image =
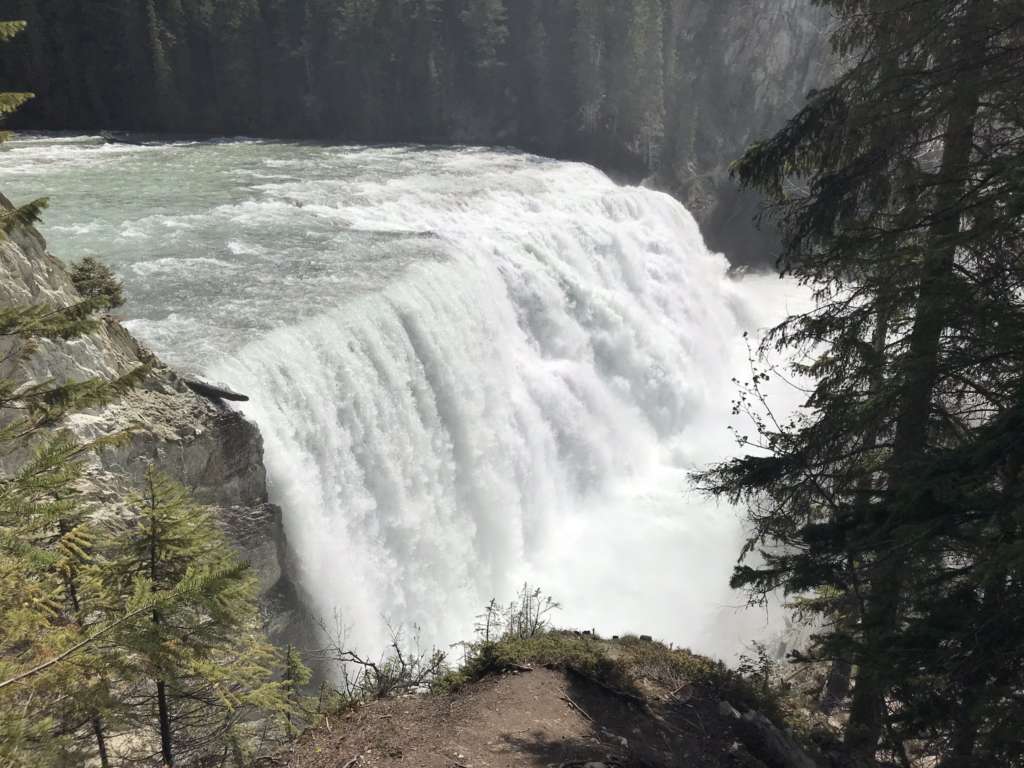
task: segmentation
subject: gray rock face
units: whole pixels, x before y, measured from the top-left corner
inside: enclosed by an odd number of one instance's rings
[[[265,595],[281,585],[284,542],[279,509],[268,502],[262,438],[256,426],[239,414],[192,392],[179,377],[140,345],[117,321],[104,317],[100,328],[87,336],[69,341],[42,341],[26,360],[13,360],[10,356],[20,341],[0,338],[0,377],[25,384],[50,380],[58,384],[95,378],[112,379],[126,374],[145,362],[153,369],[141,386],[106,407],[68,416],[64,425],[85,440],[131,431],[129,439],[94,456],[87,471],[88,493],[101,502],[115,503],[126,491],[137,486],[151,463],[190,488],[198,501],[216,508],[217,516],[242,557],[250,561]],[[63,308],[81,300],[62,263],[47,252],[44,238],[34,228],[20,228],[0,244],[0,307],[40,304]],[[0,472],[9,471],[24,459],[24,451],[0,458]]]
[[[678,135],[683,139],[669,149],[668,172],[653,181],[681,199],[698,220],[711,248],[727,252],[734,263],[763,263],[773,241],[757,233],[751,223],[759,201],[754,194],[741,194],[729,177],[729,166],[753,143],[771,136],[802,107],[809,92],[831,81],[835,68],[827,37],[829,12],[814,6],[811,0],[672,0],[674,31],[682,39],[677,53],[683,61],[683,70],[693,74],[680,84],[679,99],[688,113]]]

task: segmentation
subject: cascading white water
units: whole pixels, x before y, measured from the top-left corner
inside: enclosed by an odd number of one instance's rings
[[[286,532],[314,612],[326,616],[339,609],[362,647],[381,647],[381,616],[418,625],[429,640],[446,643],[465,637],[473,617],[491,595],[506,599],[523,579],[532,579],[557,596],[573,584],[572,617],[604,624],[606,630],[675,631],[674,640],[702,641],[696,632],[726,596],[725,581],[735,550],[735,520],[686,494],[679,471],[709,457],[726,436],[722,415],[727,414],[742,329],[757,325],[745,287],[727,278],[725,260],[708,252],[691,217],[676,201],[654,191],[618,187],[592,168],[565,165],[512,177],[468,204],[459,184],[415,177],[392,183],[387,202],[355,206],[292,189],[305,205],[329,205],[356,228],[429,233],[441,258],[416,262],[383,290],[253,343],[213,372],[254,395],[248,412],[263,428],[275,495],[287,511]],[[674,551],[661,536],[689,533],[697,537]],[[719,516],[673,525],[671,514]],[[657,617],[658,605],[677,616],[668,623]],[[700,562],[672,562],[686,552]]]
[[[741,531],[736,512],[701,500],[688,489],[687,470],[729,453],[730,379],[746,371],[742,334],[781,319],[792,287],[768,278],[730,279],[725,258],[708,252],[690,215],[668,195],[618,186],[593,168],[513,153],[457,150],[312,148],[254,143],[123,150],[45,142],[20,148],[26,183],[59,173],[62,188],[77,190],[88,221],[58,220],[70,258],[114,242],[113,260],[128,282],[129,295],[143,296],[133,328],[172,361],[195,365],[252,396],[245,410],[263,430],[273,500],[282,505],[296,573],[314,615],[342,614],[354,644],[369,651],[383,647],[385,621],[420,625],[425,642],[444,644],[464,638],[488,598],[508,599],[527,578],[563,602],[562,624],[647,633],[728,657],[748,633],[723,631],[722,607],[738,602],[726,587]],[[145,180],[157,161],[171,176],[180,165],[193,188],[187,206],[164,184],[122,202],[116,219],[91,209],[93,184],[113,167]]]

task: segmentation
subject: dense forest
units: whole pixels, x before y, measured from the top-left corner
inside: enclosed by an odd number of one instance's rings
[[[680,197],[701,219],[710,219],[728,184],[726,168],[749,141],[768,135],[803,99],[824,59],[823,25],[806,0],[778,3],[693,0],[197,0],[0,0],[0,17],[25,19],[29,30],[0,56],[0,81],[38,94],[13,123],[14,127],[83,130],[108,129],[187,134],[244,135],[365,142],[453,142],[511,145],[561,158],[586,160],[635,181],[648,177]],[[734,234],[712,244],[744,260],[742,238]],[[759,241],[749,258],[765,258]],[[712,239],[730,228],[710,227]],[[740,230],[752,216],[741,215]]]

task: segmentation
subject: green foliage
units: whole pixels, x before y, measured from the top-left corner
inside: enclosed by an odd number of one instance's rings
[[[21,206],[8,209],[0,207],[0,236],[7,236],[17,227],[23,227],[30,226],[39,221],[43,211],[48,205],[48,198],[41,198]]]
[[[104,766],[154,753],[145,734],[169,723],[166,761],[204,759],[231,742],[236,759],[297,730],[294,719],[308,672],[294,652],[284,660],[285,678],[276,678],[283,661],[261,636],[253,581],[245,564],[238,562],[209,512],[195,505],[181,487],[152,471],[141,494],[105,509],[81,496],[88,454],[128,438],[122,434],[85,444],[57,426],[67,414],[110,402],[138,384],[149,372],[142,364],[118,379],[75,382],[0,380],[0,451],[7,472],[0,480],[0,765],[26,767],[80,765],[98,759]],[[0,334],[6,370],[18,371],[46,341],[63,342],[97,330],[96,311],[111,304],[110,284],[100,276],[81,303],[69,307],[19,306],[0,308]],[[163,701],[167,719],[153,718],[155,700]],[[262,718],[259,739],[251,731]]]
[[[97,575],[94,554],[99,533],[78,491],[87,453],[120,440],[119,436],[85,445],[67,432],[50,429],[69,412],[105,402],[134,384],[144,372],[135,370],[116,382],[94,381],[64,383],[0,380],[0,452],[11,466],[13,453],[28,454],[0,480],[0,763],[13,766],[65,765],[83,762],[95,749],[94,723],[102,734],[100,715],[107,696],[106,678],[96,671],[104,667],[95,642],[125,620],[104,597]],[[13,366],[33,356],[39,339],[72,339],[95,328],[89,304],[63,309],[39,306],[0,308],[0,339],[6,346],[6,364]]]
[[[283,660],[282,671],[282,694],[284,698],[284,716],[287,736],[292,739],[299,734],[301,730],[296,719],[307,714],[306,698],[303,694],[304,689],[311,679],[312,672],[303,662],[302,656],[298,650],[289,644],[286,649]]]
[[[0,442],[7,443],[30,439],[42,427],[55,425],[69,412],[93,407],[110,401],[138,384],[149,372],[148,366],[141,364],[118,379],[71,381],[59,384],[52,381],[24,382],[0,378]],[[36,353],[40,339],[69,340],[97,329],[97,322],[92,316],[96,306],[92,301],[85,301],[62,309],[39,305],[30,305],[0,308],[0,341],[7,345],[4,362],[12,368],[28,360]]]
[[[74,482],[81,476],[82,446],[65,434],[42,443],[29,461],[0,487],[0,681],[9,679],[63,651],[78,640],[78,627],[62,621],[68,598],[68,582],[88,556],[92,532],[80,519],[73,491]],[[78,752],[75,734],[54,735],[76,707],[61,694],[78,686],[80,671],[61,666],[36,676],[27,686],[8,686],[0,691],[0,761],[12,765],[37,765],[65,759]]]
[[[1014,73],[1024,70],[1024,6],[1004,0],[867,2],[822,0],[837,15],[833,43],[838,54],[854,54],[834,84],[810,95],[807,106],[773,137],[752,147],[734,169],[741,182],[768,195],[767,217],[779,224],[784,240],[780,267],[815,290],[817,309],[785,321],[765,341],[795,357],[794,371],[810,386],[805,409],[789,422],[772,415],[763,387],[772,372],[757,366],[735,409],[752,417],[753,435],[737,436],[750,455],[718,466],[702,477],[708,491],[747,505],[753,532],[732,582],[759,602],[777,589],[798,597],[799,610],[818,617],[820,629],[800,661],[833,663],[858,670],[845,741],[854,758],[871,765],[880,754],[906,761],[908,750],[949,765],[1020,764],[1021,752],[1004,727],[1024,714],[1011,690],[1024,685],[1024,636],[1017,630],[1024,606],[1019,548],[1023,539],[1020,430],[1024,393],[1024,304],[1022,176],[1024,81]]]
[[[28,226],[38,220],[47,203],[45,197],[19,207],[9,208],[4,201],[0,201],[0,240],[5,239],[16,226]],[[12,114],[34,97],[34,94],[25,92],[0,92],[0,124],[8,116]],[[0,21],[0,44],[5,43],[24,31],[26,24],[22,21]],[[9,132],[0,130],[0,145],[12,137]]]
[[[486,607],[483,614],[477,617],[478,622],[475,629],[480,638],[485,642],[497,639],[513,639],[528,640],[550,629],[552,625],[550,619],[553,612],[559,609],[560,605],[538,588],[533,588],[528,584],[524,584],[520,591],[508,605],[502,607],[493,599]]]
[[[740,656],[737,671],[741,676],[755,684],[760,691],[766,695],[770,692],[778,672],[778,661],[769,654],[766,646],[762,643],[754,642],[751,649],[754,655],[752,656],[745,654]]]
[[[6,42],[25,30],[26,25],[25,21],[0,21],[0,42]]]
[[[478,641],[467,646],[464,667],[439,681],[438,688],[442,690],[455,690],[467,683],[510,670],[519,665],[533,664],[577,671],[625,691],[633,691],[633,683],[622,667],[609,656],[605,643],[595,638],[582,636],[569,632],[546,630],[528,638],[506,637],[491,641]]]
[[[164,764],[207,758],[231,745],[232,757],[244,761],[257,740],[244,737],[258,713],[278,718],[287,735],[293,735],[299,688],[308,680],[308,672],[293,652],[287,655],[284,680],[274,680],[282,659],[260,636],[254,584],[244,564],[237,561],[209,513],[192,503],[184,489],[152,471],[127,518],[103,515],[80,497],[86,454],[124,439],[119,435],[85,445],[68,432],[52,430],[68,413],[107,403],[134,386],[149,372],[142,364],[115,381],[27,382],[0,378],[0,454],[10,465],[17,452],[30,454],[0,478],[0,764],[13,767],[82,765],[97,758],[104,768],[111,764],[111,734],[129,733],[121,759],[148,758],[154,751],[142,734],[152,726],[153,687],[159,713],[156,724]],[[0,307],[0,332],[5,370],[14,371],[32,358],[43,341],[68,341],[98,329],[97,310],[123,305],[122,287],[107,267],[87,258],[71,274],[84,300],[67,308],[37,305]],[[37,220],[46,200],[15,208],[0,206],[0,236],[6,237]],[[25,103],[26,94],[0,94],[0,116]],[[0,41],[11,38],[24,24],[0,22]]]
[[[110,268],[102,262],[92,257],[86,257],[72,266],[70,273],[71,279],[82,298],[101,304],[109,309],[114,309],[124,305],[123,285]]]
[[[561,606],[549,596],[544,595],[540,589],[524,584],[517,596],[505,606],[500,606],[496,599],[492,599],[478,617],[475,628],[476,640],[462,644],[464,655],[464,664],[462,669],[448,676],[440,683],[441,687],[456,687],[465,681],[478,679],[486,675],[496,673],[516,664],[515,656],[540,643],[547,637],[552,627],[550,615]]]
[[[473,48],[475,66],[482,69],[492,68],[498,65],[498,55],[508,35],[506,24],[506,11],[502,0],[468,0],[459,14],[460,20],[465,27],[467,36]]]
[[[259,625],[255,582],[246,565],[237,559],[208,511],[193,502],[184,488],[152,468],[147,474],[143,491],[131,503],[131,517],[111,532],[106,547],[102,578],[109,592],[131,606],[153,595],[186,588],[187,598],[153,609],[146,622],[122,625],[115,637],[126,659],[119,674],[119,684],[133,687],[130,706],[123,706],[117,716],[134,732],[151,728],[154,743],[160,743],[165,764],[188,763],[241,739],[239,730],[257,714],[271,712],[287,721],[294,704],[292,687],[308,676],[297,656],[288,659],[291,680],[275,680],[275,671],[283,666],[280,654],[263,639]],[[151,716],[153,703],[160,714],[154,721]]]
[[[546,629],[529,638],[506,637],[489,641],[479,639],[465,646],[465,662],[462,667],[438,678],[433,687],[434,692],[445,694],[459,691],[468,684],[527,665],[541,666],[568,671],[629,696],[644,698],[644,685],[654,684],[667,691],[676,691],[689,685],[711,698],[727,700],[741,709],[755,709],[778,720],[782,712],[777,690],[773,687],[765,687],[756,675],[749,676],[730,670],[723,664],[683,649],[673,649],[659,642],[630,637],[611,640],[564,630]]]
[[[555,629],[547,618],[558,605],[539,589],[524,585],[518,596],[503,609],[493,599],[478,619],[475,640],[462,644],[464,658],[461,667],[437,676],[432,683],[432,691],[442,694],[457,692],[467,685],[490,676],[516,670],[525,664],[570,671],[626,695],[641,698],[645,695],[641,681],[657,685],[667,691],[676,691],[686,686],[694,686],[708,695],[727,700],[744,709],[755,709],[778,719],[781,713],[777,692],[773,686],[765,685],[752,670],[731,671],[723,664],[683,649],[673,649],[660,642],[628,636],[608,641],[592,634]]]
[[[33,97],[32,93],[16,92],[0,92],[0,118],[13,113]],[[0,21],[0,44],[9,41],[25,30],[26,24],[22,21]],[[7,138],[9,134],[0,134],[0,143]]]
[[[165,684],[169,705],[175,707],[174,734],[183,756],[207,754],[220,748],[219,738],[235,737],[243,751],[247,742],[239,733],[255,713],[271,713],[285,729],[296,705],[295,691],[308,677],[300,659],[289,657],[287,683],[272,679],[281,659],[260,637],[251,576],[233,556],[210,514],[191,503],[183,489],[154,474],[127,517],[103,515],[79,493],[87,454],[121,439],[121,435],[89,444],[50,427],[70,411],[103,403],[133,385],[143,373],[136,371],[117,381],[21,385],[8,381],[0,382],[0,412],[7,414],[0,439],[4,455],[31,448],[30,456],[0,482],[0,763],[11,766],[81,765],[100,752],[108,761],[113,734],[134,733],[130,743],[149,749],[137,734],[151,725],[149,684],[158,675]],[[11,359],[31,355],[38,336],[69,339],[95,326],[80,314],[33,306],[0,310],[0,334],[14,345]]]
[[[14,113],[19,108],[29,101],[33,96],[33,94],[27,93],[5,92],[0,93],[0,116]]]

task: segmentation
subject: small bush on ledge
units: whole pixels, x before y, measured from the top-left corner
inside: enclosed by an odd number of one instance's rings
[[[73,283],[83,298],[97,302],[108,309],[114,309],[123,305],[125,301],[123,290],[123,285],[110,268],[102,262],[92,257],[85,257],[79,262],[73,265],[70,274]]]

